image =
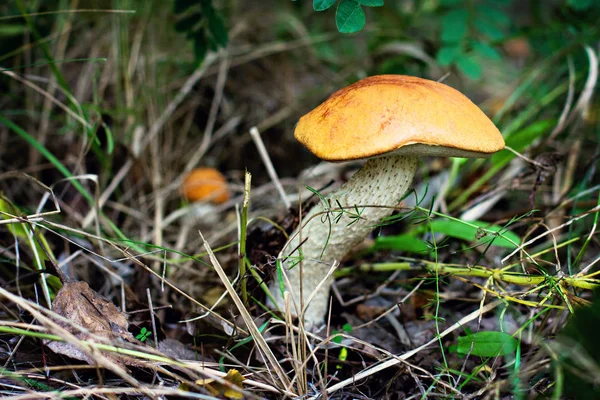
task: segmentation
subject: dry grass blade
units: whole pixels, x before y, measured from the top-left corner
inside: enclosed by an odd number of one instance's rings
[[[256,127],[252,127],[249,132],[257,148],[269,175],[275,187],[279,194],[282,201],[287,209],[291,208],[291,204],[286,195],[282,185],[279,179],[276,171],[273,165],[263,142],[259,131]]]
[[[135,388],[111,387],[102,387],[100,388],[85,388],[66,390],[61,390],[60,397],[57,393],[56,397],[50,397],[49,392],[39,392],[41,393],[30,392],[26,394],[4,397],[5,400],[29,400],[55,398],[57,399],[79,397],[84,398],[91,398],[91,396],[97,396],[100,398],[117,398],[113,395],[134,396],[139,394],[139,390]],[[150,386],[146,390],[152,394],[151,398],[158,399],[164,396],[175,396],[183,398],[210,400],[215,400],[215,397],[207,395],[185,391],[173,388],[166,388],[162,386],[158,386],[154,387]]]
[[[208,254],[210,261],[226,289],[241,315],[249,331],[262,355],[266,360],[271,370],[275,373],[279,380],[281,390],[289,396],[297,396],[291,389],[291,384],[285,372],[279,363],[261,334],[248,311],[244,306],[242,301],[231,284],[225,272],[216,258],[210,246],[199,230],[199,235]]]
[[[561,114],[557,125],[548,137],[548,141],[553,141],[569,124],[575,117],[585,111],[589,106],[591,100],[594,93],[594,89],[598,80],[598,58],[596,52],[588,46],[585,46],[585,50],[588,57],[589,65],[589,69],[588,76],[581,94],[575,106],[571,110],[571,105],[574,89],[574,75],[572,61],[569,57],[569,90],[566,103]]]
[[[599,72],[598,67],[599,62],[597,53],[589,46],[585,46],[585,50],[588,57],[589,63],[589,70],[587,79],[583,90],[574,108],[574,113],[569,116],[569,120],[575,117],[575,113],[583,111],[587,107],[588,107],[592,98],[598,79]]]

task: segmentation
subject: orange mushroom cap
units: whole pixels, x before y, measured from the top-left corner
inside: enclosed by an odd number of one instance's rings
[[[366,78],[336,92],[318,107],[301,118],[295,130],[295,137],[319,158],[330,161],[342,161],[372,157],[391,152],[402,154],[460,157],[486,157],[504,148],[505,144],[501,134],[489,118],[463,94],[447,85],[418,77],[398,75],[380,75]]]
[[[185,179],[182,186],[182,195],[189,201],[195,202],[198,201],[209,201],[214,204],[221,204],[229,200],[230,195],[226,179],[220,172],[213,168],[198,168],[191,171]]]

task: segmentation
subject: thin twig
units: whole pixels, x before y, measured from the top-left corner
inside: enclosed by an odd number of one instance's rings
[[[158,349],[158,341],[157,328],[155,319],[154,314],[154,310],[150,288],[146,288],[146,291],[150,316],[152,326],[152,330],[154,338],[154,347]]]

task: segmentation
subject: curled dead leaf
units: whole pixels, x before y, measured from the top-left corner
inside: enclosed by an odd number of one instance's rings
[[[117,309],[113,303],[92,290],[86,282],[79,281],[77,282],[66,282],[58,293],[52,304],[54,312],[72,322],[72,324],[57,319],[55,322],[78,339],[83,340],[103,338],[109,343],[114,343],[121,346],[124,341],[141,345],[128,330],[128,323],[126,315]],[[47,341],[44,343],[52,350],[57,353],[94,364],[94,360],[77,346],[69,342]],[[133,365],[139,365],[135,360],[116,355],[108,355],[112,360],[122,364]],[[85,329],[77,329],[74,325]]]

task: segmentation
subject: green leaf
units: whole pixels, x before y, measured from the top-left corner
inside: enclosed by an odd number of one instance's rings
[[[361,5],[369,7],[379,7],[384,5],[384,0],[357,0]]]
[[[423,241],[417,238],[412,234],[408,233],[408,234],[389,236],[381,236],[376,239],[374,246],[374,250],[397,250],[412,253],[428,253],[429,249]]]
[[[208,50],[216,51],[221,47],[226,47],[229,39],[227,29],[224,20],[214,7],[211,0],[176,0],[174,7],[175,13],[180,14],[179,19],[175,25],[175,30],[185,34],[187,39],[193,40],[195,61],[200,62],[204,59]]]
[[[354,33],[359,31],[364,27],[366,20],[364,12],[360,4],[355,0],[342,0],[338,5],[336,12],[336,25],[340,33]]]
[[[207,40],[207,44],[209,49],[214,52],[216,52],[217,51],[219,46],[215,39],[211,37],[210,36]]]
[[[456,350],[458,354],[469,354],[481,357],[492,357],[508,355],[514,353],[518,346],[518,340],[510,335],[506,333],[498,331],[481,331],[471,335],[458,337],[458,341]]]
[[[210,32],[214,38],[217,44],[222,47],[226,47],[228,43],[228,32],[223,19],[214,11],[208,15],[208,25]]]
[[[511,20],[507,12],[502,8],[495,7],[491,7],[485,4],[482,4],[476,7],[476,19],[482,19],[488,23],[492,23],[498,26],[505,27],[511,25]]]
[[[594,3],[595,0],[567,0],[567,5],[571,8],[577,11],[582,11],[591,8]]]
[[[477,30],[487,37],[493,41],[498,41],[504,39],[506,36],[505,32],[499,29],[495,24],[491,23],[485,19],[480,18],[476,18],[473,22]]]
[[[483,57],[498,61],[502,59],[501,55],[495,48],[484,42],[473,42],[472,47],[473,51]]]
[[[440,49],[437,54],[436,58],[440,66],[448,66],[452,64],[457,59],[462,55],[462,49],[458,46],[448,45],[450,46],[445,46]]]
[[[338,336],[334,336],[341,332],[347,333],[351,333],[353,329],[353,327],[349,324],[347,323],[342,326],[342,331],[337,330],[333,330],[332,333],[333,339],[332,337],[332,342],[337,344],[341,344],[343,339],[344,338],[340,335]]]
[[[514,233],[503,228],[497,225],[490,225],[481,221],[472,221],[465,223],[460,221],[443,219],[437,219],[431,222],[431,229],[436,233],[440,233],[455,238],[471,242],[476,241],[480,244],[485,244],[490,243],[495,246],[511,249],[515,249],[521,242],[520,237]],[[480,228],[493,232],[502,232],[502,236],[498,236],[493,234],[488,234]],[[470,225],[475,225],[475,227]],[[516,245],[512,243],[513,241]]]
[[[456,62],[457,67],[467,76],[472,79],[479,79],[481,76],[482,70],[481,72],[481,67],[477,61],[473,57],[465,56],[463,57],[459,57]]]
[[[323,11],[328,9],[333,6],[336,2],[338,0],[313,0],[313,9],[316,11]]]
[[[442,19],[442,26],[441,39],[445,42],[458,42],[466,36],[468,24],[468,11],[463,9],[458,9],[447,12]]]
[[[343,339],[344,338],[340,335],[336,336],[335,335],[341,332],[334,330],[332,333],[333,337],[331,341],[336,344],[341,344]]]

